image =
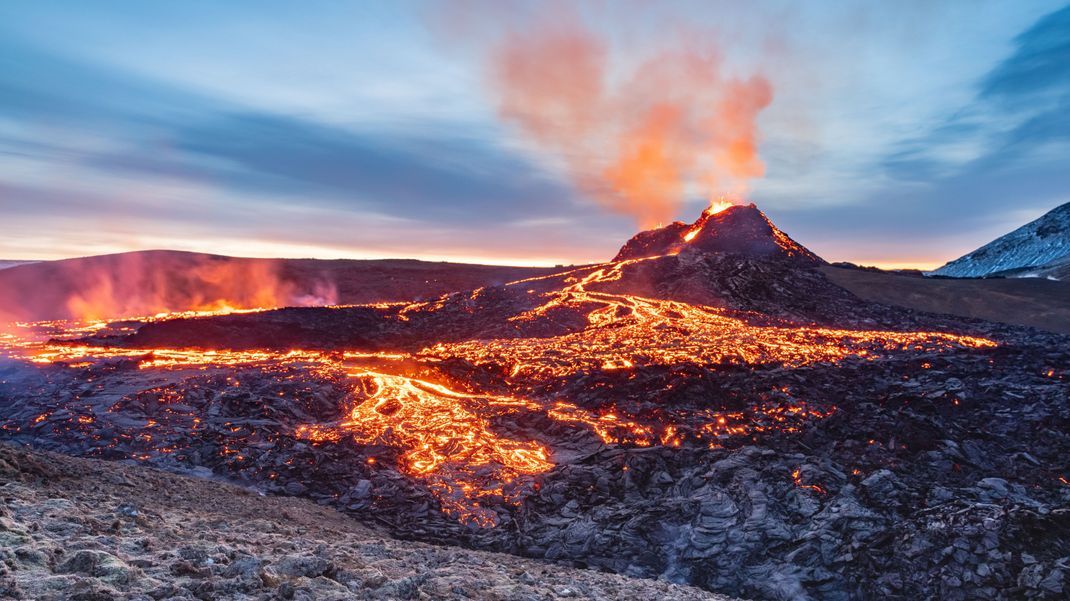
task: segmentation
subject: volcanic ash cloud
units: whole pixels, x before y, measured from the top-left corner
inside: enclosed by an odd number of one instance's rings
[[[569,177],[579,190],[612,212],[633,216],[644,229],[673,219],[684,197],[700,193],[713,199],[722,194],[742,194],[748,180],[763,175],[764,166],[758,154],[758,115],[773,99],[772,85],[761,75],[739,77],[726,74],[721,54],[709,43],[684,44],[636,57],[634,48],[628,50],[628,60],[575,17],[515,30],[494,43],[490,52],[490,83],[502,118],[513,124],[542,150],[563,161]]]

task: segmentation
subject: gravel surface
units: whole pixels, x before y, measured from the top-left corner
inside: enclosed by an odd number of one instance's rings
[[[142,467],[0,446],[0,598],[47,600],[174,599],[563,599],[729,599],[696,588],[577,569],[505,555],[395,540],[338,512],[303,499],[269,496],[228,484],[178,475]]]

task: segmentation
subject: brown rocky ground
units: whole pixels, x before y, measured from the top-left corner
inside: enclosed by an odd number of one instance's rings
[[[497,599],[706,599],[728,601],[724,597],[685,586],[569,568],[506,555],[396,540],[335,511],[304,499],[268,496],[237,486],[112,462],[76,458],[0,445],[0,598],[45,600],[254,599]]]
[[[921,311],[1031,327],[1063,334],[1070,334],[1070,282],[1054,281],[1038,278],[1002,278],[980,279],[934,278],[864,269],[854,269],[835,266],[823,266],[818,269],[832,282],[864,300]]]

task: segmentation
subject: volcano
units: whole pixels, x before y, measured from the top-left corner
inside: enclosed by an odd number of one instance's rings
[[[639,233],[628,241],[615,256],[614,261],[619,261],[644,257],[685,253],[715,253],[756,258],[777,258],[787,260],[799,265],[812,266],[823,264],[824,260],[793,240],[778,228],[753,204],[743,205],[732,205],[720,210],[708,209],[693,223],[689,224],[677,221],[664,227]]]
[[[825,278],[821,259],[785,235],[753,205],[706,212],[697,220],[638,234],[609,262],[543,273],[423,300],[330,307],[293,307],[217,316],[20,325],[17,333],[0,338],[11,360],[0,367],[0,433],[5,439],[75,454],[213,474],[271,493],[305,496],[384,526],[400,537],[500,551],[632,575],[663,578],[753,599],[956,598],[1043,598],[1060,580],[1070,542],[1065,509],[1070,498],[1065,459],[1070,453],[1070,338],[1023,328],[905,310],[862,300]]]

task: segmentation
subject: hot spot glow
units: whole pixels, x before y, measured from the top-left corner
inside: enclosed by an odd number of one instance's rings
[[[721,212],[735,205],[736,204],[726,199],[721,198],[714,200],[712,200],[708,208],[704,212],[708,215],[713,215]]]
[[[711,201],[710,205],[703,211],[703,217],[707,217],[718,214],[731,207],[736,205],[734,202],[727,200],[722,197]],[[700,219],[693,227],[684,234],[683,238],[685,242],[689,242],[694,239],[701,230],[705,219]]]

